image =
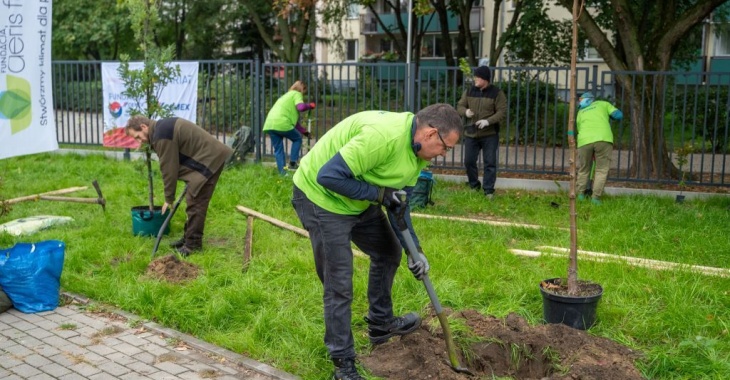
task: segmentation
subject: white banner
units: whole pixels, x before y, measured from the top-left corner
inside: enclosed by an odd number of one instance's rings
[[[103,115],[104,119],[103,145],[109,147],[137,148],[140,143],[125,134],[124,128],[130,116],[131,107],[142,109],[146,108],[144,101],[138,107],[134,99],[130,99],[123,95],[125,85],[119,76],[118,69],[120,65],[118,62],[103,62],[102,67],[102,82],[104,109]],[[165,104],[174,104],[174,116],[196,122],[197,100],[198,62],[171,62],[170,65],[176,65],[180,70],[180,75],[172,80],[160,93],[160,103]],[[140,70],[144,67],[142,62],[130,62],[129,66],[130,70]]]
[[[3,0],[0,4],[0,159],[17,156],[50,151],[58,149],[53,107],[51,75],[51,25],[52,5],[51,0]]]

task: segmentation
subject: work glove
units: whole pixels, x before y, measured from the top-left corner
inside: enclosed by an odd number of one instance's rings
[[[313,102],[311,102],[309,103],[310,109],[314,109],[316,108],[316,104]]]
[[[466,109],[465,114],[467,118],[472,118],[474,116],[474,112],[472,110],[468,109]]]
[[[427,259],[424,253],[420,250],[415,254],[419,255],[419,260],[417,261],[413,259],[411,255],[408,255],[407,260],[408,267],[409,269],[417,280],[422,280],[424,276],[429,273],[430,267]]]
[[[311,138],[311,132],[307,131],[303,132],[302,134],[304,137]]]
[[[397,210],[401,203],[401,202],[398,196],[398,190],[393,188],[385,187],[381,187],[379,190],[379,195],[378,202],[390,210],[393,211]]]
[[[477,126],[477,128],[482,129],[487,126],[489,125],[489,123],[487,119],[483,119],[481,120],[477,120],[479,121],[475,122],[475,126]]]

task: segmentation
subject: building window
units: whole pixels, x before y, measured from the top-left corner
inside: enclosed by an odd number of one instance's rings
[[[346,40],[346,61],[356,61],[357,59],[358,47],[358,41],[357,39],[354,39],[350,40]]]
[[[715,42],[714,44],[715,56],[730,56],[730,29],[726,28],[717,31],[715,35]]]
[[[590,61],[602,60],[602,58],[594,47],[592,47],[588,41],[585,41],[585,49],[584,53],[583,60]]]
[[[347,9],[347,18],[350,19],[355,19],[359,18],[360,6],[359,4],[350,4]]]

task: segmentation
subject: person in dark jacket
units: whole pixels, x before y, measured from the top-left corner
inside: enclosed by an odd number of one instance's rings
[[[183,257],[202,249],[202,241],[208,206],[227,158],[233,153],[232,149],[217,139],[202,128],[190,121],[175,117],[154,121],[142,116],[135,116],[130,118],[125,128],[125,133],[142,143],[149,143],[151,147],[158,155],[164,187],[165,202],[161,210],[164,215],[169,206],[174,203],[178,179],[187,183],[186,204],[187,219],[183,238],[171,244]]]
[[[474,70],[474,86],[464,92],[457,105],[457,111],[462,117],[466,117],[467,122],[464,133],[464,144],[465,153],[464,162],[469,186],[473,189],[478,190],[482,189],[489,200],[493,198],[497,172],[497,155],[499,144],[499,124],[505,120],[507,112],[507,101],[504,92],[499,88],[490,84],[491,74],[489,67],[481,66]],[[477,160],[481,150],[484,166],[483,183],[479,182]]]

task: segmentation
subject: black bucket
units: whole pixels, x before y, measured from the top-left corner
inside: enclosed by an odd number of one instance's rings
[[[588,296],[575,296],[560,295],[547,291],[540,285],[540,289],[543,299],[543,309],[544,319],[546,323],[561,323],[576,329],[583,330],[589,329],[595,323],[597,306],[602,295],[603,290],[599,285],[595,285],[600,288],[599,294]],[[546,283],[552,283],[561,282],[560,278],[545,280]]]
[[[150,211],[149,206],[137,206],[131,208],[132,219],[133,235],[137,236],[151,236],[156,237],[160,229],[166,218],[167,214],[163,215],[161,212],[161,206],[155,206],[154,211]],[[163,234],[168,236],[170,228],[169,229],[169,223],[165,228]]]

